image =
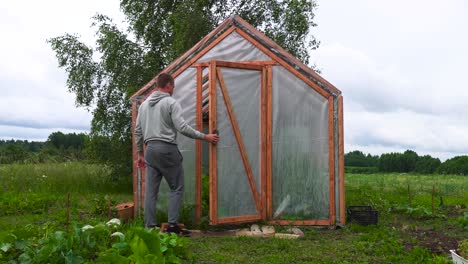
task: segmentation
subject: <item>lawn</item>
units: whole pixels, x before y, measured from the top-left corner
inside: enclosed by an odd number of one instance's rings
[[[306,234],[304,238],[296,240],[285,240],[281,239],[236,237],[189,239],[186,243],[188,255],[183,258],[185,263],[449,263],[448,249],[456,248],[459,241],[468,238],[468,211],[466,207],[468,202],[468,178],[463,176],[388,174],[372,174],[366,175],[346,174],[346,200],[348,205],[371,205],[379,211],[379,225],[364,227],[354,224],[349,224],[339,229],[317,228],[311,227],[303,228]],[[113,203],[128,201],[132,199],[131,179],[113,180],[107,167],[92,164],[76,163],[63,163],[61,164],[15,165],[0,165],[0,240],[12,232],[34,225],[38,233],[65,229],[67,193],[70,193],[70,223],[76,226],[93,225],[107,220],[106,198]],[[141,219],[124,227],[124,229],[141,224]],[[284,227],[276,227],[280,230]]]

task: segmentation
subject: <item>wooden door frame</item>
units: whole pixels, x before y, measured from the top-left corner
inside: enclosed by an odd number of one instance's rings
[[[252,215],[218,218],[217,171],[217,159],[212,157],[216,157],[217,153],[216,146],[210,145],[209,149],[210,155],[209,169],[210,179],[210,191],[209,212],[210,224],[214,225],[219,224],[248,222],[258,220],[266,220],[270,223],[284,225],[332,225],[335,220],[335,183],[334,158],[334,146],[333,119],[334,108],[333,97],[328,97],[329,152],[329,185],[330,199],[329,204],[330,214],[328,219],[308,220],[273,220],[272,183],[272,128],[273,124],[272,89],[273,66],[278,64],[274,61],[257,61],[235,62],[212,60],[211,61],[192,64],[197,68],[197,91],[196,122],[198,131],[203,128],[202,113],[202,101],[209,96],[209,128],[210,132],[217,128],[216,106],[217,94],[216,85],[219,79],[219,68],[233,68],[251,70],[257,70],[261,72],[260,114],[261,130],[260,128],[261,142],[260,150],[261,154],[260,175],[261,183],[258,215]],[[196,149],[195,214],[195,219],[198,223],[201,219],[202,177],[202,147],[201,140],[197,140]],[[340,194],[344,192],[342,177],[340,174]],[[342,203],[344,197],[340,197],[340,210],[344,212]],[[202,71],[208,67],[208,74],[203,76]],[[208,88],[208,95],[202,96],[202,92]],[[208,77],[208,83],[203,86],[203,81]]]

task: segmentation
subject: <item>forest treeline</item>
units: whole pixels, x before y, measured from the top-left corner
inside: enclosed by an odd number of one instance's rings
[[[345,154],[345,164],[347,172],[356,173],[366,173],[389,172],[410,173],[431,174],[435,173],[440,174],[447,174],[468,175],[468,156],[457,156],[442,162],[437,158],[427,155],[420,156],[415,151],[409,150],[402,153],[393,152],[391,153],[385,153],[379,156],[375,155],[365,154],[358,150],[356,150]]]
[[[89,144],[90,140],[89,135],[82,133],[70,133],[66,134],[59,131],[51,133],[46,141],[10,140],[0,140],[0,164],[23,163],[39,163],[73,161],[82,161],[107,163],[111,160],[121,158],[121,153],[116,153],[110,150],[111,143],[108,138],[102,137],[94,138],[93,144]],[[415,151],[409,150],[402,153],[385,153],[379,156],[377,155],[365,154],[362,151],[356,150],[345,154],[345,160],[346,172],[353,173],[375,173],[382,172],[386,173],[395,172],[401,173],[438,174],[447,174],[468,175],[468,156],[457,156],[442,162],[437,158],[426,155],[420,156]],[[123,162],[121,166],[126,166],[127,163]],[[121,170],[125,168],[117,168]]]

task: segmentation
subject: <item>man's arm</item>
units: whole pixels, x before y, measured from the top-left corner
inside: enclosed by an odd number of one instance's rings
[[[214,144],[218,143],[219,137],[220,136],[213,134],[208,134],[206,135],[194,129],[189,125],[186,122],[182,115],[182,109],[180,105],[176,100],[172,105],[171,118],[174,125],[177,131],[186,136],[191,138],[198,139],[203,139]]]
[[[198,139],[205,139],[205,134],[198,131],[194,129],[189,125],[186,122],[182,115],[182,109],[180,105],[176,100],[172,105],[171,118],[174,125],[177,131],[186,136],[191,138]]]

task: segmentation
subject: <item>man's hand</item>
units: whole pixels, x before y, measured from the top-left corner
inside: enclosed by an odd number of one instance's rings
[[[138,152],[137,164],[137,168],[145,168],[146,164],[145,163],[144,154],[140,152],[139,154]]]
[[[205,140],[213,144],[217,144],[219,140],[219,136],[216,134],[206,134],[205,136]]]

